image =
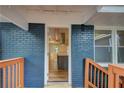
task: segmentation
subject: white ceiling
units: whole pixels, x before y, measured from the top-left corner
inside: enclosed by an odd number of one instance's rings
[[[98,7],[99,8],[103,6],[95,6],[91,5],[91,6],[84,5],[76,6],[72,5],[64,6],[66,5],[54,6],[43,5],[35,6],[31,6],[27,5],[29,6],[10,6],[13,7],[25,18],[27,22],[46,23],[50,25],[55,25],[55,26],[60,24],[60,25],[77,24],[89,24],[101,26],[124,26],[124,13],[118,12],[119,13],[105,12],[97,12]],[[114,5],[112,9],[113,11],[114,9]],[[120,6],[122,7],[124,8],[124,6]],[[120,7],[118,8],[122,9]],[[3,18],[2,20],[4,21]],[[117,5],[116,7],[118,7]]]
[[[0,15],[0,22],[10,22],[8,19]]]
[[[85,11],[88,11],[88,9],[96,9],[96,6],[92,6],[78,5],[79,6],[75,5],[43,5],[45,6],[42,5],[40,6],[23,6],[23,8],[24,8],[28,11],[33,11],[44,12],[49,13],[47,12],[51,13],[49,12],[54,13],[56,12],[57,13],[81,13]]]
[[[76,6],[72,5],[66,6],[62,5],[64,6],[60,5],[62,6],[22,6],[18,7],[17,5],[18,12],[19,10],[23,16],[25,16],[28,22],[36,22],[41,23],[39,22],[47,23],[51,25],[53,24],[54,25],[58,25],[58,24],[62,25],[75,24],[79,24],[84,23],[88,21],[87,19],[89,19],[95,12],[96,14],[96,7],[98,6]]]
[[[97,13],[92,19],[87,22],[87,24],[93,24],[99,26],[101,25],[106,26],[124,26],[124,13]]]

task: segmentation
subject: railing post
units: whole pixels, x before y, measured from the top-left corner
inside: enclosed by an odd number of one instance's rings
[[[115,80],[114,78],[113,69],[111,65],[109,65],[108,68],[108,88],[114,88],[114,84]]]
[[[19,85],[19,87],[22,88],[24,87],[24,59],[20,62],[19,63],[19,70],[20,68],[19,72],[20,76],[19,74],[19,82],[20,80]]]
[[[85,78],[84,87],[87,88],[88,88],[88,84],[89,74],[89,60],[87,59],[85,59]]]
[[[119,75],[117,73],[115,76],[114,85],[115,83],[115,88],[119,88]]]

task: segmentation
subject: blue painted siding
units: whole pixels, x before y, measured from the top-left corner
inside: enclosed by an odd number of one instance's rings
[[[2,59],[4,59],[16,57],[24,57],[25,59],[25,65],[24,70],[25,68],[24,77],[25,75],[24,79],[25,87],[44,87],[44,55],[45,49],[44,51],[45,39],[45,25],[43,24],[30,23],[29,26],[29,31],[25,31],[22,29],[11,23],[0,23],[1,27],[0,33],[1,33],[2,46],[1,44],[2,51]]]
[[[71,48],[72,48],[71,51],[72,54],[71,55],[72,59],[71,57],[72,63],[72,87],[83,87],[84,77],[84,64],[83,60],[86,58],[92,58],[93,60],[94,54],[94,46],[93,48],[94,43],[93,45],[94,39],[93,41],[94,35],[94,27],[89,25],[72,25],[72,33],[71,37],[72,35]]]

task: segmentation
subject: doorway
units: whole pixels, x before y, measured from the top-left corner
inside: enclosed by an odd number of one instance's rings
[[[68,58],[69,60],[68,56],[69,58],[68,54],[70,53],[68,53],[69,47],[69,29],[67,28],[51,27],[49,28],[48,29],[47,35],[48,45],[48,50],[47,48],[48,52],[48,82],[68,82],[68,73],[69,75],[68,70],[69,65],[68,62],[69,64]]]

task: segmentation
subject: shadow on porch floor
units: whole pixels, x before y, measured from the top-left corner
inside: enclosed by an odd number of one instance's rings
[[[71,86],[67,83],[69,82],[48,82],[48,85],[44,87],[47,88],[71,88]]]

